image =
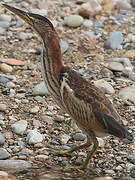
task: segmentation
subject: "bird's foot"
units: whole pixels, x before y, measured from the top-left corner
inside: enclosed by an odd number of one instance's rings
[[[49,147],[47,150],[56,154],[64,156],[71,156],[69,157],[77,156],[75,157],[83,156],[76,153],[73,153],[73,148],[71,148],[63,150],[57,149],[50,146]]]
[[[83,165],[77,166],[69,166],[65,168],[64,167],[64,171],[70,171],[79,170],[77,171],[82,170],[86,170],[90,171],[93,175],[97,175],[98,174],[96,170],[87,166],[84,164]]]

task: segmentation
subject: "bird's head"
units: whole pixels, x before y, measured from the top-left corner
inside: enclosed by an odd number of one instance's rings
[[[42,37],[45,32],[45,31],[54,30],[54,28],[51,22],[45,17],[37,14],[26,12],[22,10],[16,8],[8,5],[7,4],[3,4],[4,8],[5,7],[12,12],[17,15],[21,18],[26,22],[37,31],[40,35]]]

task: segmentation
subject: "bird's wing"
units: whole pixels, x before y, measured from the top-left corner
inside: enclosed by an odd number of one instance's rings
[[[65,67],[61,73],[60,77],[61,89],[61,95],[67,111],[76,121],[81,127],[84,127],[84,130],[90,129],[90,130],[108,133],[120,137],[124,137],[123,126],[121,126],[117,121],[121,119],[120,118],[116,111],[112,105],[112,104],[98,88],[91,84],[87,81],[79,74],[75,71],[67,67]]]

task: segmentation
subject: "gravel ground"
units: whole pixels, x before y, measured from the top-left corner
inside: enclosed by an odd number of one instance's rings
[[[83,179],[106,180],[119,179],[130,180],[135,178],[135,144],[125,140],[121,140],[111,136],[103,139],[98,139],[100,146],[96,154],[92,159],[89,165],[93,167],[101,174],[99,179],[87,172],[63,172],[62,169],[66,166],[72,164],[80,165],[89,151],[89,149],[78,152],[83,157],[64,157],[48,152],[47,148],[48,144],[55,147],[68,148],[74,144],[79,144],[86,140],[86,136],[77,127],[68,114],[62,111],[52,99],[49,95],[41,75],[40,59],[41,47],[41,40],[35,32],[19,18],[7,11],[1,4],[0,9],[0,104],[0,169],[11,172],[19,179],[35,179],[39,180],[48,179]],[[71,66],[102,90],[106,95],[114,104],[123,119],[123,123],[127,126],[130,132],[134,135],[135,127],[135,75],[134,71],[135,59],[135,38],[134,31],[135,25],[134,0],[131,4],[127,2],[122,2],[114,5],[111,1],[102,5],[98,4],[98,10],[92,9],[82,1],[78,0],[74,1],[57,0],[49,1],[36,1],[29,0],[25,1],[19,0],[7,0],[2,2],[37,13],[47,16],[53,23],[60,37],[64,63]],[[82,4],[84,9],[82,10]]]

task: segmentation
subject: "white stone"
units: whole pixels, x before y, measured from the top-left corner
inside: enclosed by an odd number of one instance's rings
[[[34,130],[30,130],[28,133],[27,138],[28,143],[30,144],[34,144],[42,142],[44,138],[45,137],[41,134],[35,129]]]
[[[81,26],[81,25],[83,22],[83,18],[81,16],[77,15],[72,15],[68,16],[66,20],[66,24],[70,27],[77,27]]]
[[[27,121],[25,120],[21,120],[17,122],[16,123],[11,125],[11,127],[13,130],[13,132],[17,133],[15,134],[23,135],[23,134],[25,131],[27,127]]]
[[[6,111],[7,107],[6,104],[0,103],[0,111]]]
[[[127,100],[129,100],[135,103],[135,87],[131,86],[124,88],[120,90],[119,95],[124,101]]]
[[[33,95],[35,96],[39,95],[42,96],[50,94],[49,93],[44,81],[34,87],[33,90]]]
[[[101,80],[94,81],[95,86],[105,93],[110,94],[116,93],[115,92],[115,91],[113,87],[106,81],[103,79],[99,79]]]

